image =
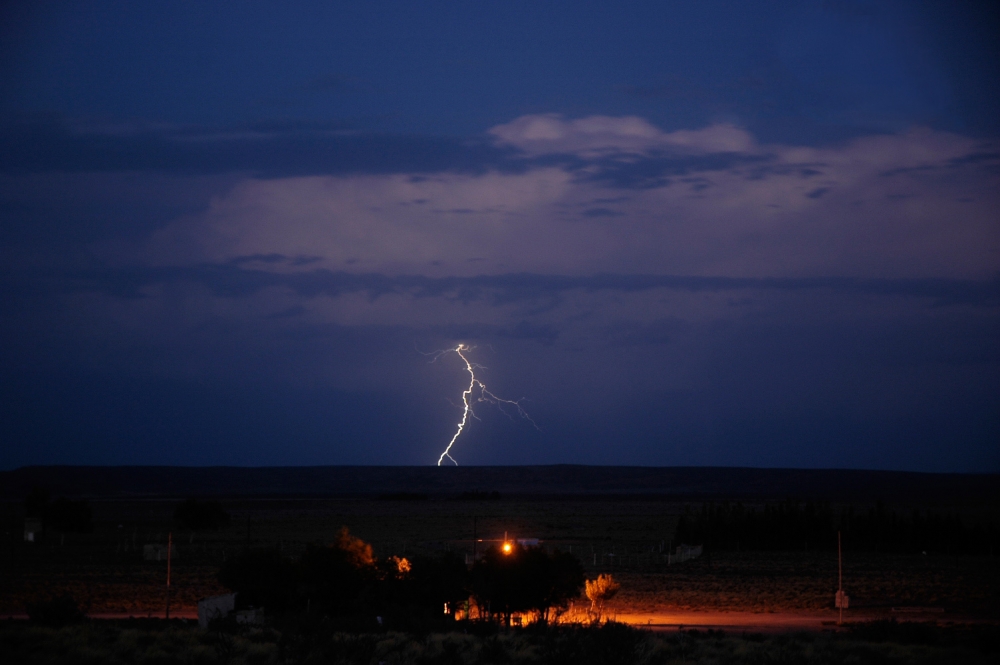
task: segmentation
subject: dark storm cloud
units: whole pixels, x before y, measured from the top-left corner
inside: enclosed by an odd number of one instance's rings
[[[584,156],[570,151],[528,155],[514,146],[498,144],[494,140],[405,135],[391,135],[363,132],[335,123],[271,121],[221,127],[200,126],[101,126],[73,123],[52,114],[0,120],[0,174],[148,171],[193,175],[241,173],[267,178],[319,175],[461,172],[478,174],[490,170],[517,174],[538,167],[558,167],[576,175],[580,180],[625,189],[667,186],[670,177],[763,164],[774,158],[765,154],[716,153],[705,155],[675,154],[659,149],[622,152],[611,150],[599,155]],[[769,171],[763,165],[755,173],[761,178]]]
[[[985,151],[976,151],[969,154],[947,160],[943,163],[891,169],[884,171],[880,175],[888,177],[912,173],[927,173],[960,168],[966,166],[973,166],[988,174],[1000,174],[1000,152],[987,150]]]
[[[743,167],[748,167],[768,161],[774,157],[767,155],[750,155],[735,153],[719,153],[707,155],[669,155],[659,151],[652,151],[641,156],[621,154],[604,157],[594,161],[597,170],[588,172],[583,179],[621,189],[645,189],[669,186],[672,178],[689,175],[694,173],[720,171]]]
[[[272,288],[286,289],[301,297],[335,297],[350,293],[366,293],[372,300],[388,294],[405,294],[418,298],[442,297],[458,301],[486,300],[495,304],[548,299],[570,291],[594,292],[607,291],[633,293],[659,289],[699,292],[760,290],[767,291],[826,291],[848,294],[926,298],[936,305],[964,304],[990,306],[1000,303],[1000,278],[989,280],[968,280],[935,278],[913,279],[877,279],[830,277],[800,278],[751,278],[671,275],[603,274],[575,276],[520,273],[463,277],[432,277],[421,275],[389,275],[377,273],[356,273],[318,269],[309,271],[279,272],[244,268],[237,263],[186,266],[110,268],[8,272],[3,279],[9,284],[17,283],[19,291],[34,282],[40,289],[66,292],[95,291],[123,298],[144,298],[144,289],[158,284],[193,283],[206,287],[214,295],[225,298],[245,298]],[[297,259],[276,255],[268,255],[254,260],[295,265]]]
[[[510,148],[496,147],[488,142],[441,137],[362,134],[336,124],[296,122],[271,122],[221,127],[132,127],[124,126],[75,128],[58,117],[8,119],[0,125],[0,170],[7,173],[133,171],[159,171],[191,174],[243,172],[265,177],[277,177],[318,174],[372,173],[417,173],[446,171],[481,172],[487,168],[526,169]]]
[[[522,320],[510,326],[505,326],[485,324],[456,324],[432,327],[429,331],[420,331],[425,334],[429,332],[447,339],[488,340],[503,340],[507,339],[533,341],[547,346],[555,343],[560,333],[554,326],[534,323],[526,320]]]
[[[618,323],[607,327],[604,331],[605,342],[611,346],[630,346],[654,344],[666,344],[675,340],[677,336],[691,330],[689,326],[679,319],[670,317],[643,323]]]

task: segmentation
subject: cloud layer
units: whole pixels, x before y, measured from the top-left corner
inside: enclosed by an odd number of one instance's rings
[[[999,152],[993,144],[928,129],[864,137],[827,147],[764,144],[730,123],[667,133],[640,117],[571,118],[548,114],[517,117],[474,141],[427,141],[339,134],[326,128],[278,128],[219,136],[174,129],[118,134],[73,130],[63,144],[105,155],[109,171],[53,173],[25,157],[3,176],[5,207],[27,226],[48,210],[85,211],[84,221],[121,216],[101,238],[56,245],[7,243],[3,351],[11,428],[32,422],[30,404],[48,404],[60,417],[37,434],[39,450],[57,451],[59,438],[90,431],[94,457],[121,459],[128,440],[142,441],[136,460],[172,461],[147,452],[165,435],[161,426],[134,400],[165,401],[191,422],[170,424],[171,440],[187,436],[202,463],[232,463],[235,447],[209,445],[207,437],[237,437],[255,463],[347,462],[412,463],[432,462],[453,421],[456,367],[428,364],[418,351],[471,342],[499,394],[524,398],[543,432],[527,431],[485,413],[458,458],[473,463],[558,462],[812,466],[935,468],[948,446],[950,469],[995,468],[1000,324]],[[50,377],[49,385],[104,386],[74,393],[110,396],[78,409],[36,385],[36,377]],[[182,401],[182,393],[220,404],[218,412]],[[283,152],[302,145],[309,159],[297,162]],[[195,162],[210,153],[216,164],[200,171]]]
[[[149,244],[147,257],[159,263],[224,262],[274,254],[315,258],[311,266],[340,271],[463,276],[517,272],[578,275],[599,272],[743,277],[992,278],[1000,265],[1000,241],[995,212],[1000,204],[997,172],[1000,156],[995,147],[951,134],[926,131],[862,138],[837,147],[759,146],[748,133],[728,125],[665,134],[642,119],[596,117],[573,120],[548,115],[522,117],[490,131],[501,145],[517,147],[524,161],[519,171],[489,168],[480,173],[372,174],[246,180],[213,201],[207,211],[161,231]]]

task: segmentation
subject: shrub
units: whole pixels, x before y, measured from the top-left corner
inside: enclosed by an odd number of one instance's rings
[[[598,622],[603,614],[605,603],[613,598],[620,589],[620,584],[613,579],[612,575],[608,575],[600,574],[596,580],[586,580],[586,596],[591,602],[591,611],[594,615]]]

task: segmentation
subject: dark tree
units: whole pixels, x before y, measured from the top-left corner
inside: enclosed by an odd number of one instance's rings
[[[509,551],[496,547],[490,547],[472,569],[472,591],[480,607],[486,608],[491,615],[509,624],[511,614],[517,612],[536,611],[543,621],[547,620],[550,607],[564,608],[571,598],[578,597],[584,582],[583,570],[573,555],[558,552],[551,554],[538,547],[525,548],[513,543]]]
[[[455,553],[447,552],[437,558],[423,557],[410,561],[393,557],[385,561],[386,572],[380,576],[383,582],[385,606],[408,614],[418,613],[427,617],[442,618],[445,604],[455,608],[468,599],[469,574],[463,559]],[[400,570],[401,563],[405,570]]]
[[[225,561],[217,577],[222,585],[237,593],[237,601],[241,607],[264,607],[279,612],[293,608],[295,604],[298,579],[296,566],[279,552],[277,548],[261,548],[248,550]]]
[[[296,563],[275,548],[251,549],[225,562],[218,575],[219,582],[238,594],[237,601],[239,606],[265,607],[277,613],[307,609],[326,615],[343,616],[358,613],[363,596],[378,582],[378,568],[370,545],[350,534],[344,527],[333,543],[328,545],[311,544]]]
[[[376,563],[371,546],[362,540],[352,536],[344,526],[332,544],[308,546],[299,563],[300,589],[311,607],[331,615],[347,615],[356,610],[363,593],[377,578]]]
[[[468,599],[469,572],[464,561],[459,555],[452,552],[446,552],[438,558],[417,560],[413,563],[411,575],[420,603],[441,612],[445,603],[454,608]]]
[[[93,530],[92,517],[92,511],[87,501],[83,500],[73,500],[61,497],[46,506],[44,513],[44,519],[46,526],[63,533],[88,533]]]
[[[205,501],[194,499],[186,499],[175,508],[174,519],[182,528],[194,531],[198,531],[223,528],[230,524],[230,516],[223,508],[220,502],[211,500]]]
[[[583,569],[578,559],[569,553],[554,551],[545,562],[545,574],[540,591],[540,602],[533,608],[539,611],[543,621],[548,621],[550,608],[554,608],[559,612],[565,611],[571,601],[579,597],[584,586],[585,578]]]

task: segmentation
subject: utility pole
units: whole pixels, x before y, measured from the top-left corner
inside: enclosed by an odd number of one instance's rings
[[[168,532],[167,571],[167,597],[165,619],[169,621],[170,615],[170,603],[171,581],[171,561],[172,539],[172,532]]]
[[[474,520],[473,551],[473,565],[475,564],[477,557],[477,545],[478,541],[477,528],[477,517],[474,516]]]
[[[839,611],[838,627],[843,624],[843,610],[848,604],[848,597],[843,593],[842,580],[842,559],[841,536],[841,532],[838,530],[838,590],[836,595],[835,604]]]

